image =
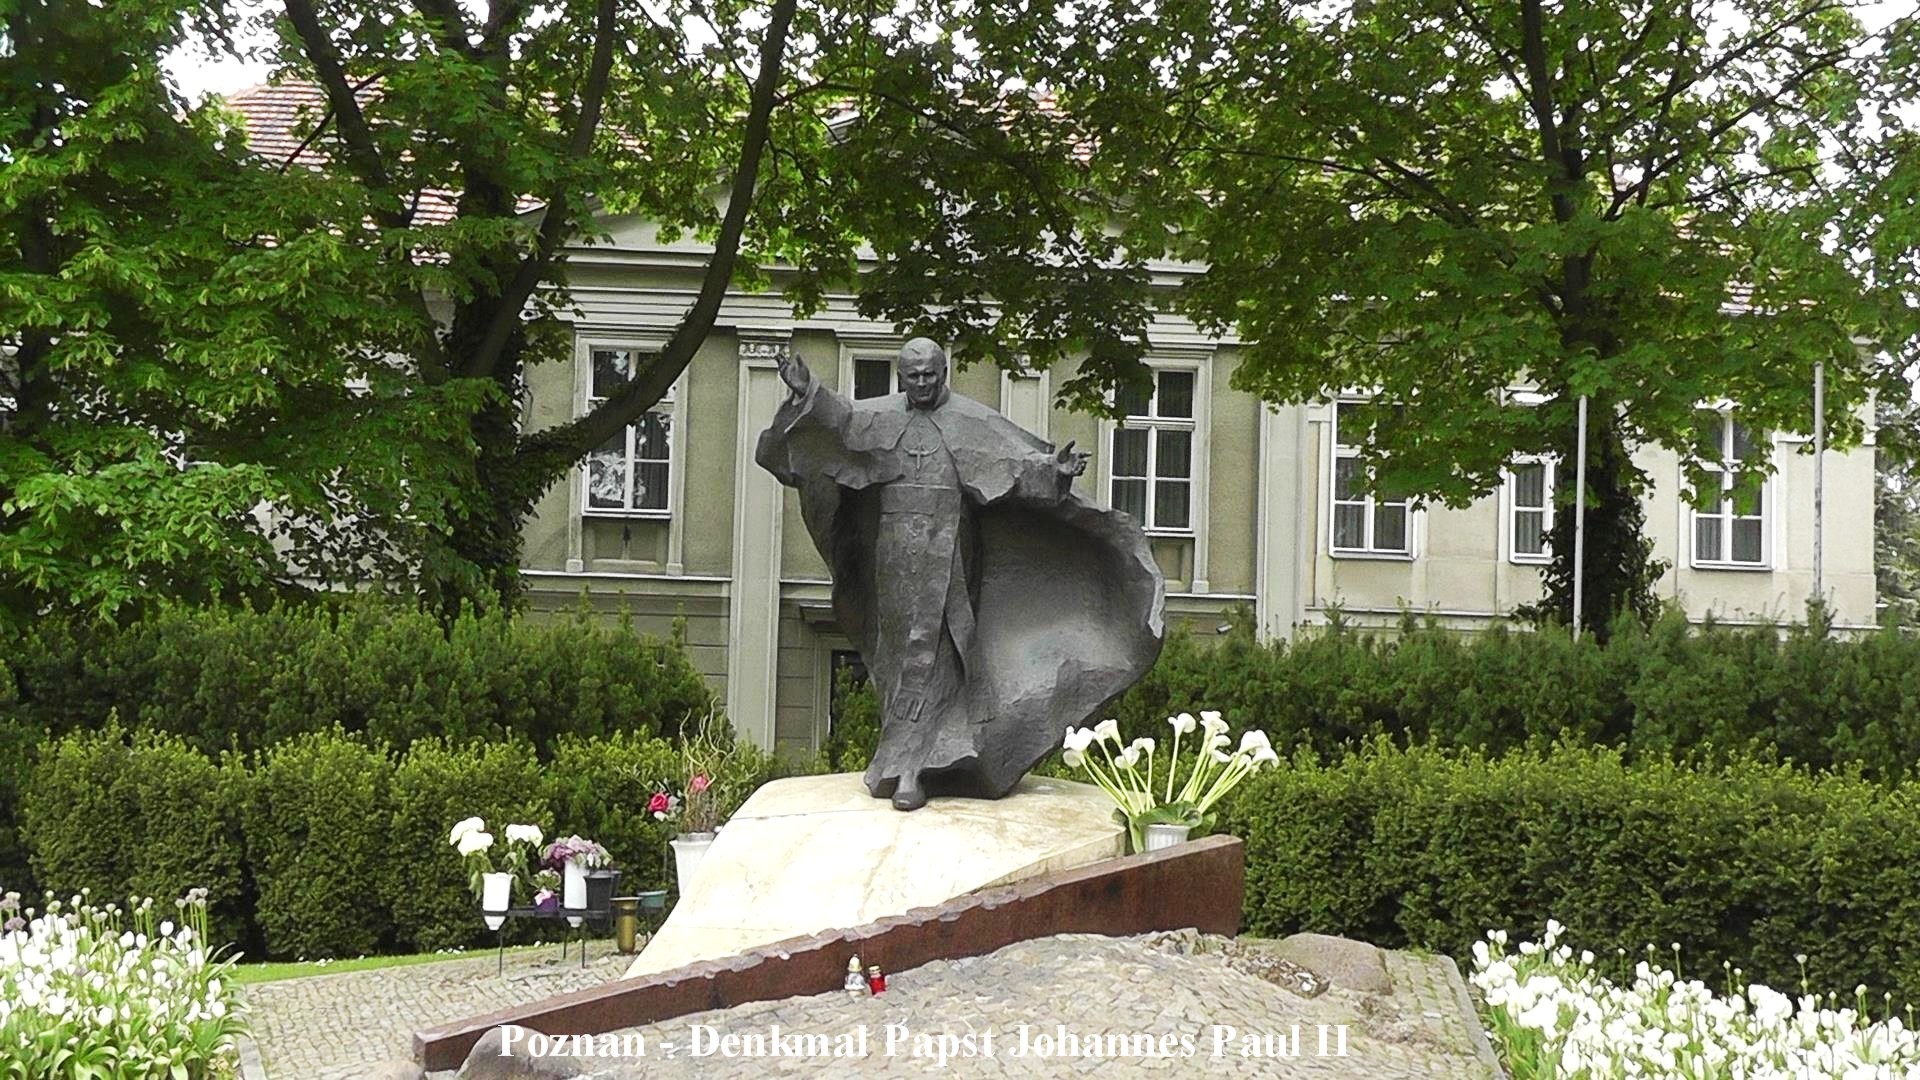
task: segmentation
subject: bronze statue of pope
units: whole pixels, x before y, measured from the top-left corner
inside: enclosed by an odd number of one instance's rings
[[[1070,444],[1058,450],[986,406],[950,391],[947,356],[935,342],[918,337],[901,348],[896,366],[901,393],[855,401],[822,385],[798,358],[782,357],[779,374],[791,392],[757,446],[756,460],[784,484],[798,489],[808,530],[832,570],[835,619],[861,652],[881,700],[881,733],[865,778],[869,792],[903,810],[919,808],[932,794],[1000,798],[1059,743],[1067,728],[1085,722],[1145,673],[1157,656],[1163,634],[1164,584],[1139,525],[1123,513],[1097,506],[1072,491],[1088,460]]]

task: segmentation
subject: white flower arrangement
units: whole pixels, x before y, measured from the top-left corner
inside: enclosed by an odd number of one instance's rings
[[[1218,711],[1204,710],[1198,720],[1188,712],[1167,718],[1173,735],[1163,780],[1156,780],[1156,741],[1145,736],[1124,744],[1117,722],[1110,718],[1091,728],[1070,729],[1063,740],[1063,759],[1069,767],[1082,770],[1115,801],[1118,815],[1127,821],[1135,850],[1141,850],[1144,826],[1156,823],[1178,823],[1200,830],[1210,825],[1212,808],[1246,778],[1262,768],[1276,765],[1280,761],[1264,731],[1248,730],[1234,751],[1228,725]],[[1179,779],[1181,739],[1202,729],[1205,736],[1194,741],[1192,759],[1184,780]]]
[[[1550,919],[1541,942],[1523,942],[1509,955],[1505,931],[1495,931],[1474,945],[1473,985],[1482,992],[1488,1011],[1489,1031],[1513,1075],[1592,1078],[1733,1076],[1761,1080],[1920,1077],[1920,1039],[1898,1016],[1872,1020],[1865,985],[1856,987],[1854,1007],[1841,1007],[1835,996],[1791,996],[1757,983],[1735,990],[1742,971],[1728,966],[1729,994],[1717,995],[1699,980],[1688,980],[1645,959],[1637,962],[1626,986],[1609,980],[1596,970],[1594,954],[1559,943],[1565,927]]]
[[[107,1080],[170,1076],[201,1076],[237,1073],[237,1046],[246,1028],[236,989],[228,973],[234,959],[219,956],[207,947],[205,890],[194,890],[177,903],[180,922],[158,919],[151,899],[132,901],[125,910],[114,904],[96,907],[77,895],[67,905],[49,898],[42,913],[20,908],[18,894],[5,894],[6,930],[0,930],[0,1076],[92,1076]]]
[[[499,872],[512,873],[517,881],[524,877],[544,835],[538,826],[527,824],[510,824],[505,829],[505,841],[500,850],[495,852],[496,837],[487,830],[483,818],[473,816],[456,823],[449,832],[449,841],[468,868],[470,888],[477,898],[482,892],[482,879],[485,874]]]

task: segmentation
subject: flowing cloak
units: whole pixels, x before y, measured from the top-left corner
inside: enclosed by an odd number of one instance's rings
[[[1053,446],[980,403],[950,392],[916,421],[904,394],[852,401],[815,383],[803,397],[787,399],[759,440],[755,459],[783,484],[799,489],[804,522],[833,575],[832,605],[839,626],[862,654],[883,698],[882,731],[866,781],[875,796],[888,796],[902,777],[918,775],[929,793],[998,798],[1060,743],[1067,728],[1086,723],[1147,672],[1159,655],[1164,627],[1164,582],[1140,526],[1123,513],[1096,506],[1071,491],[1069,479],[1058,470]],[[932,420],[960,495],[943,509],[952,521],[933,520],[934,543],[921,536],[903,540],[902,497],[931,494],[912,482],[926,455],[902,444],[911,426]],[[944,676],[931,679],[931,699],[907,709],[894,700],[904,684],[918,681],[900,634],[938,630]],[[940,595],[906,619],[895,610],[917,587]],[[923,556],[917,565],[896,565],[905,553]],[[939,532],[953,535],[943,550]]]

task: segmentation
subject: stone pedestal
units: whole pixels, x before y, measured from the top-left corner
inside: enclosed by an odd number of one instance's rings
[[[937,798],[918,810],[903,813],[868,794],[857,773],[778,780],[759,789],[723,828],[671,915],[631,966],[627,977],[656,973],[801,935],[854,926],[943,902],[975,890],[1065,870],[1124,854],[1125,829],[1114,821],[1112,801],[1093,785],[1030,776],[1001,801]]]

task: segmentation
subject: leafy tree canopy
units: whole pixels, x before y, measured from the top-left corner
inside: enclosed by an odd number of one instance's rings
[[[104,5],[56,0],[0,3],[0,409],[0,622],[63,605],[107,614],[155,593],[198,596],[285,585],[295,571],[321,577],[376,562],[389,548],[340,523],[395,507],[406,482],[430,488],[436,471],[461,467],[425,458],[401,431],[443,431],[463,413],[457,392],[396,398],[379,360],[399,327],[353,301],[357,285],[340,236],[327,229],[330,192],[299,174],[280,176],[256,168],[228,119],[212,109],[186,109],[164,80],[158,58],[190,35],[218,38],[230,28],[220,9],[196,2],[137,0]],[[269,503],[281,511],[276,534],[263,527],[255,509]],[[356,445],[338,437],[348,424],[365,434]]]
[[[1875,155],[1899,139],[1897,58],[1912,55],[1913,19],[1869,35],[1845,0],[1512,0],[1385,0],[1279,8],[1249,0],[1197,0],[1151,7],[1081,5],[1074,38],[1045,73],[1069,112],[1103,118],[1096,166],[1104,182],[1136,195],[1125,239],[1131,251],[1169,252],[1207,265],[1178,303],[1212,329],[1238,331],[1249,344],[1237,384],[1275,402],[1308,400],[1356,388],[1411,406],[1373,426],[1369,448],[1376,486],[1459,504],[1492,491],[1515,452],[1557,451],[1570,466],[1577,396],[1592,398],[1589,565],[1605,575],[1587,608],[1598,628],[1621,606],[1643,606],[1653,573],[1639,530],[1637,496],[1647,481],[1628,455],[1648,442],[1678,450],[1717,499],[1697,410],[1730,401],[1754,430],[1811,431],[1814,365],[1827,365],[1827,426],[1839,446],[1862,436],[1858,410],[1872,389],[1906,396],[1902,370],[1914,353],[1912,269],[1912,179]],[[1564,618],[1572,515],[1560,514],[1549,581]],[[1546,394],[1537,406],[1516,402],[1507,391],[1528,384]],[[1880,199],[1881,214],[1860,210],[1866,191]]]
[[[681,0],[665,3],[384,0],[347,6],[285,0],[266,11],[282,76],[319,85],[327,107],[304,123],[339,206],[359,216],[334,225],[375,268],[361,289],[411,323],[403,368],[424,387],[479,386],[483,402],[460,439],[471,450],[475,482],[445,499],[445,539],[423,551],[420,573],[431,600],[450,606],[468,598],[516,595],[519,530],[534,501],[571,466],[661,398],[714,325],[725,290],[736,283],[778,285],[803,312],[819,306],[827,290],[859,288],[866,313],[954,341],[964,359],[1045,364],[1070,351],[1091,357],[1065,391],[1073,400],[1099,401],[1102,386],[1136,374],[1146,316],[1147,276],[1105,230],[1113,209],[1085,181],[1084,134],[1012,76],[1004,58],[975,44],[986,33],[1008,37],[1001,11],[967,2],[918,5],[908,15],[865,4]],[[661,352],[588,416],[534,434],[517,430],[517,408],[529,365],[570,358],[566,261],[569,241],[598,233],[602,214],[637,214],[674,234],[695,233],[713,244],[698,292]],[[1052,18],[1024,20],[1026,38],[1058,32]],[[862,246],[878,256],[880,268],[860,279]]]

